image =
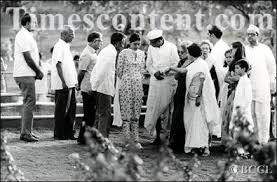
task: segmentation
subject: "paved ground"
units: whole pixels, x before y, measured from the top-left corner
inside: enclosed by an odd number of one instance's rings
[[[45,129],[34,130],[34,132],[40,135],[41,139],[40,142],[34,143],[26,143],[18,139],[19,135],[19,130],[13,129],[8,130],[2,130],[8,141],[7,147],[15,159],[15,163],[25,175],[26,179],[37,181],[46,181],[50,180],[67,181],[74,181],[79,179],[76,176],[78,173],[68,158],[68,155],[75,152],[79,153],[83,161],[86,161],[89,157],[85,146],[76,145],[76,141],[55,141],[53,138],[53,131]],[[194,180],[209,180],[209,177],[215,176],[218,172],[216,166],[218,160],[227,160],[227,155],[212,150],[211,156],[207,157],[199,157],[201,164],[199,167],[194,170],[195,177]],[[149,144],[152,140],[142,128],[140,131],[142,145],[144,146],[144,150],[137,154],[144,160],[143,168],[144,170],[143,179],[146,180],[151,180],[152,171],[158,154],[157,149]],[[122,146],[122,135],[119,129],[115,129],[113,128],[111,132],[110,139],[114,142],[115,146],[120,147]],[[169,164],[169,168],[168,172],[164,174],[164,179],[167,180],[178,172],[173,164]],[[234,179],[245,181],[249,177],[254,177],[258,174],[236,174]],[[193,157],[183,154],[176,154],[177,158],[183,161],[189,161]],[[256,163],[252,160],[248,159],[239,161],[239,165],[252,165]]]

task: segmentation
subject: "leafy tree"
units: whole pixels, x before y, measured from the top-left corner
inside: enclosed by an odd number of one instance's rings
[[[249,0],[244,0],[226,1],[221,1],[217,0],[219,1],[211,1],[209,2],[214,2],[220,4],[224,6],[230,6],[242,13],[242,15],[246,17],[249,22],[250,19],[249,14],[253,14],[254,13],[259,14],[276,12],[276,7],[277,3],[275,0],[267,1]]]

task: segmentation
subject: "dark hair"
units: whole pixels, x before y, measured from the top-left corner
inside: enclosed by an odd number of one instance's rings
[[[221,38],[223,33],[222,32],[217,26],[213,25],[212,25],[211,29],[208,30],[209,33],[215,35],[216,38],[220,39]]]
[[[79,59],[81,57],[79,55],[75,55],[73,59],[75,61]]]
[[[236,42],[234,42],[231,44],[233,48],[236,48],[236,52],[231,63],[230,64],[229,68],[230,72],[232,70],[234,70],[234,66],[237,61],[242,59],[245,58],[245,49],[242,43],[238,41]]]
[[[232,53],[232,49],[227,49],[229,50],[225,51],[224,56],[225,54],[225,58],[227,54],[231,54]],[[224,63],[223,67],[227,67],[228,65],[226,61],[224,59]]]
[[[235,62],[241,59],[245,58],[245,49],[242,43],[238,41],[236,42],[234,42],[230,45],[232,45],[232,47],[237,49],[235,54],[234,56],[234,60]]]
[[[30,24],[31,20],[31,17],[29,13],[26,13],[26,15],[25,13],[21,19],[21,25],[24,26],[29,22]]]
[[[242,59],[238,61],[234,64],[237,65],[241,66],[240,67],[240,68],[244,68],[246,73],[249,69],[249,65],[248,62],[244,59]]]
[[[54,47],[51,47],[50,52],[52,55]]]
[[[187,54],[188,53],[187,46],[183,44],[181,45],[180,46],[181,50],[182,48],[182,52]]]
[[[197,58],[201,56],[202,52],[200,47],[195,43],[191,44],[191,45],[187,47],[188,53],[192,56]]]
[[[232,53],[232,49],[227,49],[229,50],[226,50],[224,54],[225,56],[225,58],[227,54]]]
[[[141,39],[139,34],[138,33],[135,33],[131,34],[131,35],[129,39],[130,44],[131,43],[136,41],[140,41]]]
[[[115,32],[117,33],[113,33],[111,36],[111,44],[115,45],[116,44],[119,42],[121,42],[125,36],[125,35],[119,32]]]
[[[89,34],[87,40],[89,42],[93,42],[96,38],[100,38],[100,33],[96,32],[93,32]]]

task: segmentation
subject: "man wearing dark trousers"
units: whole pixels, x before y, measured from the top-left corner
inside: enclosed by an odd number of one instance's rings
[[[125,43],[125,35],[121,33],[117,32],[118,33],[113,33],[111,37],[111,41],[109,45],[101,50],[98,56],[97,62],[92,71],[90,80],[92,88],[92,90],[96,92],[96,112],[95,127],[101,132],[103,136],[107,138],[109,135],[109,131],[112,123],[111,114],[111,105],[115,90],[115,64],[118,52],[124,47]]]
[[[31,142],[37,142],[39,137],[32,133],[33,123],[33,112],[35,108],[36,104],[35,81],[37,79],[41,80],[44,76],[42,72],[38,67],[39,61],[39,54],[37,44],[33,36],[32,32],[35,30],[37,23],[36,17],[27,13],[21,19],[21,24],[22,26],[20,30],[17,34],[15,38],[14,61],[14,67],[13,76],[23,95],[23,109],[21,125],[21,131],[20,140]]]
[[[88,43],[87,45],[83,51],[80,57],[79,65],[78,80],[78,85],[77,90],[81,90],[82,97],[83,101],[84,121],[81,126],[79,134],[77,141],[80,144],[85,144],[85,140],[84,135],[86,126],[90,126],[90,127],[94,126],[96,107],[95,92],[91,90],[90,78],[92,70],[95,65],[97,60],[97,56],[96,51],[101,47],[103,40],[102,42],[102,37],[101,33],[95,32],[91,32],[93,33],[89,34],[87,39]]]
[[[54,138],[60,140],[72,139],[76,139],[74,136],[74,128],[73,130],[75,120],[76,108],[75,88],[77,84],[77,75],[73,58],[72,54],[70,50],[70,45],[69,43],[73,40],[74,36],[74,31],[71,26],[65,25],[61,33],[61,36],[59,40],[55,45],[53,51],[52,59],[51,82],[51,86],[54,91],[55,89],[55,114],[54,118],[55,122],[54,133]]]

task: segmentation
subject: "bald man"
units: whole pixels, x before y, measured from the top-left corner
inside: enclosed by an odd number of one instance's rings
[[[51,83],[52,90],[55,90],[55,114],[54,119],[55,123],[54,132],[54,138],[60,140],[66,140],[68,139],[75,140],[74,134],[74,130],[73,126],[75,121],[76,107],[75,88],[77,84],[77,74],[74,63],[72,54],[70,50],[70,43],[73,39],[75,35],[74,30],[71,26],[65,25],[61,33],[60,38],[54,47],[52,57]]]

